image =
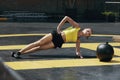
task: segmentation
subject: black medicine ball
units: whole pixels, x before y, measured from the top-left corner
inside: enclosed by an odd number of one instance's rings
[[[112,57],[113,59],[114,51],[112,46],[107,43],[109,42],[104,43],[106,44],[101,44],[97,46],[97,48],[96,53],[97,57],[100,61],[107,62],[111,61]]]

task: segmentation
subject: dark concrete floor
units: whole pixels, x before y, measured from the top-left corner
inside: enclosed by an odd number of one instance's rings
[[[73,67],[69,67],[63,68],[65,67],[59,68],[55,68],[41,69],[37,69],[19,70],[15,70],[26,80],[97,80],[120,80],[119,72],[120,70],[120,65],[108,65],[104,66],[95,66]],[[9,56],[11,51],[16,51],[16,49],[14,50],[1,50],[0,53],[0,57],[6,62],[23,61],[27,61],[46,60],[51,60],[70,59],[75,59],[77,58],[74,53],[75,53],[75,48],[66,48],[62,49],[53,49],[35,52],[33,55],[33,53],[24,55],[23,54],[22,59],[15,59]],[[37,33],[39,34],[44,33],[48,33],[55,29],[58,24],[59,23],[0,23],[0,35],[8,34],[6,35],[13,34],[33,34]],[[115,34],[119,35],[120,33],[120,23],[80,23],[80,24],[82,28],[86,27],[90,27],[93,29],[94,33],[95,34],[117,35]],[[11,45],[18,45],[27,44],[37,40],[43,36],[20,36],[18,37],[0,37],[0,46]],[[112,37],[108,36],[92,36],[89,40],[85,40],[83,37],[81,40],[81,42],[86,43],[95,43],[112,42]],[[94,50],[90,50],[85,48],[81,48],[81,51],[85,59],[88,59],[88,61],[93,58],[96,58],[96,55]],[[70,25],[66,23],[65,27]],[[118,48],[120,48],[119,46],[115,46]]]

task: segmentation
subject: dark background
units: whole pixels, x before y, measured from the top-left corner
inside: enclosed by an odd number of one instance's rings
[[[120,0],[0,0],[0,10],[1,18],[7,18],[6,22],[7,21],[11,21],[31,22],[57,22],[61,20],[65,15],[69,16],[73,18],[77,21],[82,22],[119,22],[119,16],[120,4],[106,4],[106,1],[118,2]]]

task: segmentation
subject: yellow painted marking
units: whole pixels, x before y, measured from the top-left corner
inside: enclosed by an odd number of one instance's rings
[[[1,34],[0,37],[13,37],[26,36],[43,36],[47,34],[45,33],[42,33],[38,34]]]
[[[78,67],[82,66],[80,67],[85,66],[96,66],[111,65],[119,65],[120,63],[120,58],[112,58],[114,59],[110,62],[98,62],[100,61],[96,58],[91,58],[93,59],[73,59],[57,60],[48,60],[32,61],[21,61],[9,62],[5,62],[6,66],[7,65],[15,70],[19,70],[34,69],[50,68],[66,67]],[[80,47],[81,46],[83,48],[84,48],[96,51],[97,46],[101,43],[81,43]],[[4,46],[0,46],[0,50],[7,50],[20,49],[26,46],[27,45],[6,45]],[[9,37],[24,36],[43,36],[46,34],[6,34],[4,35],[0,35],[0,37]],[[64,48],[66,48],[75,47],[75,43],[67,43],[62,46]],[[115,55],[120,56],[119,51],[120,53],[120,50],[118,48],[114,48],[115,54]],[[112,43],[108,43],[111,44],[113,46],[120,46],[120,43],[116,42]],[[101,35],[95,34],[91,36],[109,36],[111,37],[115,35]]]
[[[97,46],[101,43],[81,43],[80,47],[92,50],[96,51]],[[9,50],[20,49],[26,46],[27,45],[7,45],[5,46],[0,46],[0,50]],[[62,47],[65,48],[75,47],[75,43],[66,43],[65,45],[64,43]],[[114,48],[115,53],[114,51],[115,55],[120,56],[120,52],[119,54],[120,50],[120,49],[116,48]],[[116,42],[117,43],[109,43],[110,45],[115,46],[120,46],[120,43]]]
[[[111,36],[116,36],[118,35],[113,35],[101,34],[92,34],[92,36],[100,36],[105,37],[103,36],[113,37]]]
[[[94,58],[90,59],[72,59],[58,60],[47,60],[33,61],[22,61],[10,62],[6,62],[4,63],[13,69],[16,70],[21,70],[34,69],[38,69],[49,68],[53,68],[68,67],[75,67],[90,66],[96,66],[111,65],[119,65],[120,63],[120,58],[113,58],[111,62],[100,62],[97,58]]]
[[[3,46],[0,46],[0,50],[9,50],[16,49],[20,49],[26,46],[27,45],[7,45]],[[86,48],[92,50],[96,50],[97,46],[102,43],[82,43],[81,42],[80,47]],[[62,47],[64,48],[75,47],[75,43],[65,43],[65,45],[64,43]],[[109,43],[110,45],[115,46],[120,46],[120,43],[116,42],[117,43],[113,42],[115,43]]]
[[[17,37],[17,36],[43,36],[46,35],[47,33],[40,33],[40,34],[1,34],[0,37]],[[115,35],[106,35],[106,34],[94,34],[92,36],[109,36],[112,37],[112,36],[115,36]],[[116,35],[116,36],[118,36]]]
[[[98,45],[102,43],[82,43],[81,42],[80,47],[92,50],[96,51]],[[120,56],[120,49],[112,47],[114,48],[114,54],[118,56]],[[64,43],[63,48],[71,47],[75,47],[75,44],[65,44]],[[112,43],[109,43],[110,45],[115,46],[120,46],[120,43],[116,42]]]
[[[4,46],[0,46],[0,50],[9,50],[20,49],[26,46],[27,45],[6,45]]]

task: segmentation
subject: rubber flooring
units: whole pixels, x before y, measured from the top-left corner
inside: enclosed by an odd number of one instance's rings
[[[120,23],[80,23],[81,27],[82,28],[87,27],[91,27],[93,30],[93,34],[87,41],[85,38],[81,38],[81,52],[84,58],[80,59],[75,56],[75,43],[65,43],[60,50],[59,48],[56,49],[44,50],[35,52],[33,53],[22,55],[22,59],[18,59],[12,58],[10,53],[13,51],[16,51],[22,48],[28,44],[41,38],[41,37],[55,29],[58,24],[59,23],[0,23],[0,56],[4,61],[5,64],[9,67],[14,70],[22,77],[26,80],[97,80],[120,80],[120,74],[119,76],[120,70],[120,44],[119,42],[115,42],[111,39],[114,35],[118,35],[120,34],[119,29],[120,31]],[[100,62],[98,58],[96,56],[96,49],[98,45],[102,43],[107,43],[105,42],[109,42],[109,44],[113,46],[115,53],[113,54],[115,54],[111,62]],[[67,22],[64,27],[70,26]]]

